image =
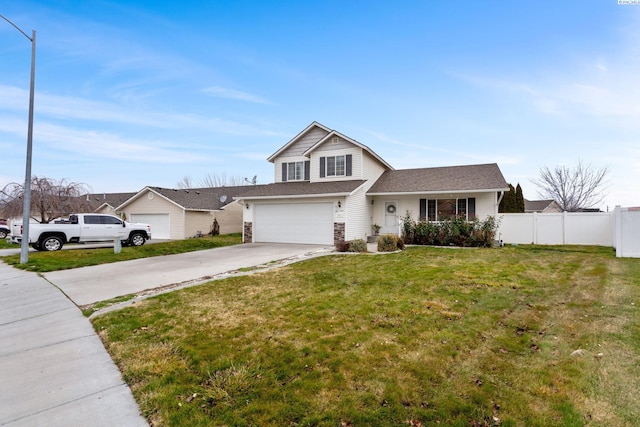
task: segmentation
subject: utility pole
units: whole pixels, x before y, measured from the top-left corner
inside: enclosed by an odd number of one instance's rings
[[[0,17],[6,21],[15,28],[31,42],[32,46],[31,65],[30,86],[29,109],[27,143],[26,165],[25,170],[25,181],[23,201],[23,218],[20,265],[28,262],[29,241],[29,225],[31,205],[31,176],[32,154],[33,128],[34,104],[35,76],[36,42],[36,31],[32,29],[32,36],[30,37],[10,20],[2,15]]]

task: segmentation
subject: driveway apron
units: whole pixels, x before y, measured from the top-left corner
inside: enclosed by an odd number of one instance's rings
[[[332,247],[312,245],[252,243],[174,255],[155,257],[54,272],[44,274],[45,278],[58,287],[77,305],[82,306],[122,296],[182,283],[205,281],[222,274],[287,259],[301,259],[332,251]]]

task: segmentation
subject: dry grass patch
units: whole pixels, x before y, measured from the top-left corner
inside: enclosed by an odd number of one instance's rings
[[[632,425],[640,415],[637,391],[640,386],[640,328],[635,304],[639,303],[640,260],[618,260],[607,248],[519,247],[496,249],[460,250],[416,248],[385,256],[354,255],[317,258],[272,271],[218,281],[149,299],[133,307],[96,318],[94,323],[152,425],[318,425],[500,425],[505,426]]]

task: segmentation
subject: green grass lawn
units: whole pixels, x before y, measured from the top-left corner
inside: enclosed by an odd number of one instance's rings
[[[15,267],[31,271],[45,272],[89,266],[142,258],[182,253],[238,244],[241,244],[241,233],[223,235],[189,239],[147,244],[137,247],[123,247],[119,254],[114,254],[113,247],[94,249],[87,249],[80,245],[74,245],[78,248],[51,252],[30,252],[28,263],[19,265],[20,255],[6,256],[2,258],[6,263]],[[20,245],[13,245],[10,247],[20,249]],[[65,245],[66,248],[73,245]]]
[[[10,243],[7,243],[6,239],[0,239],[0,249],[4,249],[19,248],[19,246],[18,245],[14,245]]]
[[[452,249],[413,247],[400,253],[381,255],[336,255],[317,258],[266,272],[221,280],[148,299],[129,308],[99,316],[92,321],[152,426],[426,426],[430,425],[479,426],[636,426],[640,415],[640,259],[616,259],[612,248],[519,246],[496,249]]]

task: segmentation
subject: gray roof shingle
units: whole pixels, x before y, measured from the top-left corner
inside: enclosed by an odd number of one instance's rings
[[[137,194],[136,192],[128,192],[124,193],[100,193],[90,194],[86,195],[86,198],[89,202],[93,211],[104,204],[107,204],[115,208],[119,206],[129,199]]]
[[[508,190],[508,185],[496,163],[486,164],[425,168],[385,171],[377,181],[366,194],[415,193],[422,193],[501,190]]]
[[[233,202],[234,198],[247,189],[253,186],[239,186],[227,187],[223,187],[190,188],[188,189],[171,189],[159,187],[147,187],[150,189],[162,195],[188,210],[218,210]]]

